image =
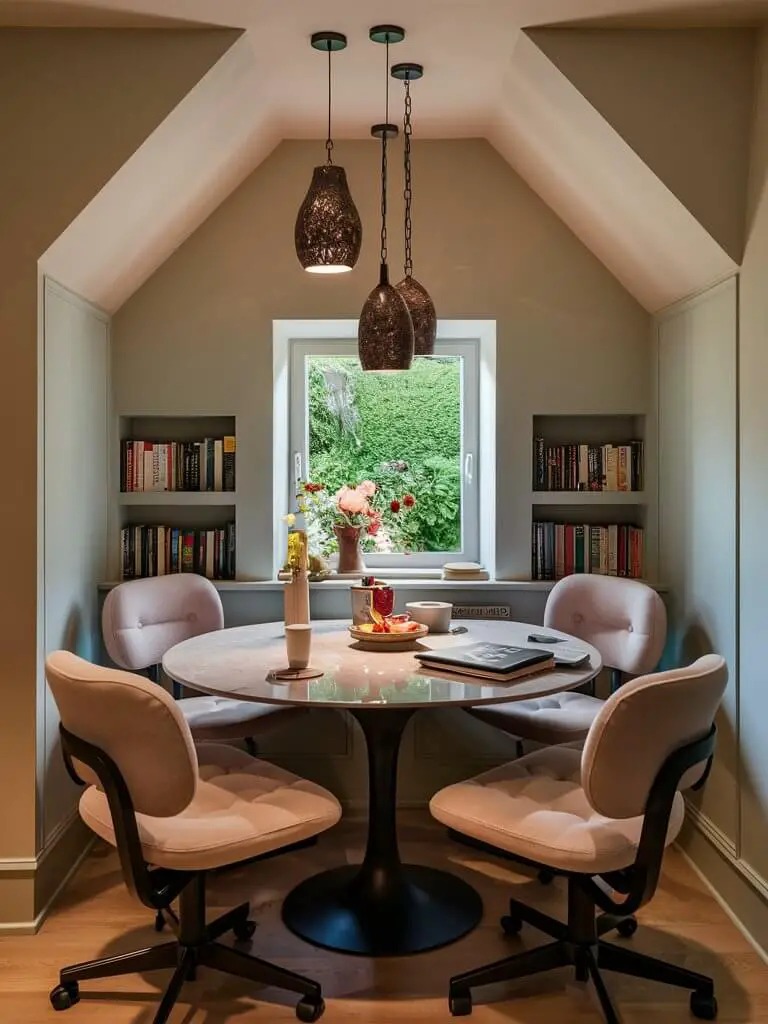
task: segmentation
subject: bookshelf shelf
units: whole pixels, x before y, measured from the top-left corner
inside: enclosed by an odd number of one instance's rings
[[[173,491],[133,491],[131,492],[121,492],[118,496],[118,503],[122,506],[162,506],[167,507],[232,506],[236,504],[236,491],[215,491],[195,492]]]
[[[644,491],[539,491],[533,490],[531,494],[531,501],[533,505],[546,506],[589,506],[644,505],[648,501]]]

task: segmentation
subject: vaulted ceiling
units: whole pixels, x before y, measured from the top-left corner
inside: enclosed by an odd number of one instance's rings
[[[311,31],[333,29],[347,33],[349,45],[334,62],[334,134],[341,138],[368,137],[371,123],[381,120],[385,55],[366,38],[370,25],[384,20],[405,26],[408,38],[390,51],[391,61],[416,60],[425,65],[425,78],[414,87],[417,137],[485,137],[648,310],[655,311],[732,273],[740,262],[746,223],[746,182],[752,94],[753,25],[768,9],[768,4],[733,0],[716,4],[692,0],[418,0],[390,0],[383,6],[351,0],[291,0],[290,4],[256,3],[252,0],[0,0],[0,24],[147,24],[157,17],[175,23],[228,25],[245,31],[43,256],[42,268],[75,290],[113,312],[283,139],[324,137],[326,62],[307,45]],[[728,26],[684,32],[666,31],[668,25]],[[555,28],[576,21],[580,28]]]

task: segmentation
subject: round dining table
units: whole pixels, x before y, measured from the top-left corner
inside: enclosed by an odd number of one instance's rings
[[[507,683],[427,669],[413,655],[421,649],[441,649],[483,641],[555,651],[558,646],[528,642],[529,633],[541,633],[541,627],[513,622],[470,621],[466,629],[446,634],[431,634],[415,643],[392,648],[355,642],[349,634],[349,621],[323,620],[313,622],[310,666],[323,674],[313,679],[278,681],[272,674],[286,668],[284,623],[277,622],[223,629],[186,640],[171,648],[163,657],[163,670],[171,680],[202,693],[271,704],[340,709],[352,715],[360,725],[368,747],[369,803],[366,851],[361,864],[339,866],[307,878],[289,893],[283,904],[283,921],[292,932],[317,946],[341,952],[371,956],[397,956],[433,949],[459,939],[478,924],[482,915],[482,900],[474,888],[453,873],[400,860],[396,824],[398,750],[406,724],[416,712],[533,699],[578,687],[592,680],[602,668],[600,653],[590,645],[547,627],[546,634],[568,640],[568,648],[582,647],[589,659],[577,668],[554,668]]]

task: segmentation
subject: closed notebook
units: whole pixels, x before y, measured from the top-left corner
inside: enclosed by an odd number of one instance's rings
[[[494,680],[498,682],[506,682],[549,669],[554,668],[554,657],[552,651],[532,651],[526,648],[482,642],[438,651],[427,651],[418,653],[414,656],[427,668],[432,667],[450,672],[455,672]]]

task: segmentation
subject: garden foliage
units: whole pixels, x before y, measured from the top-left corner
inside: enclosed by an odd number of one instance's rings
[[[368,478],[376,483],[386,500],[411,492],[417,502],[408,515],[409,550],[450,552],[460,550],[461,383],[460,362],[455,358],[416,359],[410,372],[390,374],[363,373],[356,359],[348,357],[314,357],[309,360],[309,479],[324,483],[330,491]]]

